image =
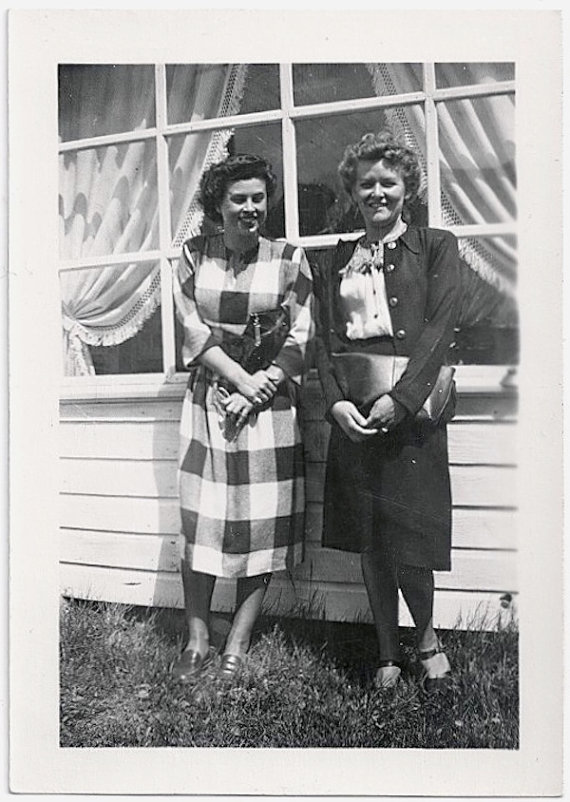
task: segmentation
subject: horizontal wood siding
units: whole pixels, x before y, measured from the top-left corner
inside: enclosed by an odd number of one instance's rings
[[[134,604],[181,607],[183,603],[179,569],[179,515],[177,490],[178,427],[182,400],[169,398],[164,400],[75,401],[61,404],[60,448],[61,526],[60,536],[61,590],[66,595]],[[457,416],[449,428],[450,465],[453,497],[453,571],[436,573],[436,625],[492,627],[502,618],[511,616],[516,604],[517,496],[516,413],[514,397],[480,390],[459,395]],[[371,620],[357,556],[321,548],[323,482],[329,427],[323,420],[323,406],[318,383],[313,376],[304,391],[303,418],[307,479],[306,559],[292,577],[274,576],[267,599],[267,611],[323,616],[333,620]],[[234,582],[218,581],[213,607],[221,611],[233,608]],[[410,624],[406,605],[402,605],[402,624]]]

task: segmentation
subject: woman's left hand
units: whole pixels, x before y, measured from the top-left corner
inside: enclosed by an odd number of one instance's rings
[[[368,428],[377,428],[379,432],[385,434],[401,422],[406,414],[406,410],[400,403],[396,401],[389,395],[385,394],[375,401],[368,415],[365,426]]]
[[[226,413],[233,416],[237,420],[245,421],[255,405],[239,392],[232,392],[227,398],[222,400],[223,405]]]

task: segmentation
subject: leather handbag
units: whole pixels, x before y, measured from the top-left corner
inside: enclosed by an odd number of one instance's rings
[[[242,335],[226,339],[222,344],[224,351],[233,359],[238,362],[250,373],[254,373],[258,370],[265,368],[274,360],[284,343],[290,329],[289,312],[287,308],[280,308],[254,313],[250,315],[245,329]]]
[[[360,353],[354,352],[331,354],[332,363],[338,383],[346,398],[362,409],[369,409],[376,399],[392,390],[403,374],[409,361],[408,357]],[[455,396],[454,367],[443,365],[440,370],[432,391],[415,417],[418,421],[437,425],[444,420],[449,421],[453,415]]]
[[[242,365],[249,373],[253,373],[268,366],[278,354],[286,339],[290,326],[288,309],[284,308],[275,309],[252,314],[242,336],[244,352],[240,361]]]

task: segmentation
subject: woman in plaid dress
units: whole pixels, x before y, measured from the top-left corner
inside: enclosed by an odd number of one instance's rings
[[[183,682],[200,671],[209,654],[208,616],[216,576],[237,578],[237,606],[222,660],[222,673],[230,677],[238,670],[248,649],[251,636],[272,573],[291,567],[302,560],[304,523],[304,465],[297,415],[298,390],[305,368],[307,346],[313,332],[311,273],[303,250],[285,242],[269,240],[260,234],[276,181],[269,165],[261,158],[243,154],[211,167],[202,177],[200,199],[208,218],[223,223],[223,234],[193,237],[184,244],[175,279],[176,312],[184,329],[183,362],[192,371],[182,410],[179,485],[184,546],[182,573],[189,641],[173,672]],[[231,356],[252,315],[281,309],[288,311],[289,331],[269,366],[250,374]]]

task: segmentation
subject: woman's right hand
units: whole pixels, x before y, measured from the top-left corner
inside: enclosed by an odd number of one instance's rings
[[[251,375],[237,362],[227,355],[220,346],[216,345],[206,350],[200,357],[201,363],[213,372],[218,374],[228,381],[244,396],[252,403],[260,405],[271,400],[276,392],[277,384],[271,380],[265,371],[261,370]]]
[[[330,413],[347,437],[353,442],[362,442],[378,433],[378,429],[372,428],[366,428],[366,419],[352,402],[347,400],[342,400],[336,402],[331,408]]]
[[[246,373],[248,371],[242,370],[242,374],[235,384],[237,390],[250,401],[255,404],[265,403],[271,400],[275,394],[277,387],[276,383],[272,381],[264,370],[259,370],[252,374]]]

